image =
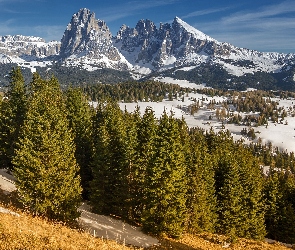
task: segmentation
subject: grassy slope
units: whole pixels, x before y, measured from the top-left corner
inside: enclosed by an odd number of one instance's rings
[[[11,250],[22,249],[31,250],[46,249],[50,250],[57,249],[85,250],[90,249],[108,250],[123,249],[134,249],[119,244],[115,242],[95,238],[86,232],[70,228],[58,223],[53,223],[37,217],[33,217],[28,214],[19,211],[20,217],[13,215],[0,213],[0,250]],[[161,245],[149,248],[149,250],[205,250],[223,249],[226,241],[226,237],[217,235],[203,234],[194,236],[187,234],[178,240],[166,239],[160,239]],[[266,249],[273,250],[285,250],[290,249],[278,244],[269,244],[261,242],[239,239],[238,242],[231,246],[230,249],[243,249],[247,250],[249,249],[262,250]],[[4,195],[0,189],[0,201],[4,204],[15,204],[15,198]]]
[[[0,213],[0,249],[6,250],[21,249],[53,249],[93,249],[131,249],[123,246],[115,242],[101,240],[101,239],[92,237],[91,235],[85,232],[80,232],[62,225],[63,224],[52,223],[42,219],[23,214],[19,217],[13,215]]]

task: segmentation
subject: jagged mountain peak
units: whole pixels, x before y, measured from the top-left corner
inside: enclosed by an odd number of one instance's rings
[[[177,17],[175,17],[172,23],[160,23],[160,27],[157,29],[156,25],[151,21],[147,19],[138,21],[135,28],[130,28],[126,25],[122,26],[117,36],[116,44],[120,52],[133,64],[141,65],[145,64],[151,69],[158,69],[164,66],[172,67],[178,65],[178,60],[186,61],[186,57],[193,54],[195,55],[199,53],[207,54],[211,54],[214,49],[211,44],[218,43],[217,41],[191,26]],[[137,51],[137,54],[133,53]]]
[[[88,9],[82,8],[72,16],[70,23],[68,24],[61,41],[60,57],[65,61],[76,62],[80,59],[86,62],[91,62],[99,67],[112,67],[117,69],[130,68],[130,66],[125,59],[113,45],[112,40],[112,35],[108,26],[104,21],[95,18],[95,14]]]
[[[60,61],[67,66],[77,66],[92,70],[99,68],[107,68],[132,70],[145,74],[155,71],[176,67],[197,66],[204,63],[219,65],[231,74],[240,75],[257,71],[272,72],[279,72],[286,69],[294,64],[295,54],[286,55],[279,53],[265,53],[236,47],[230,44],[219,42],[190,25],[177,16],[169,23],[160,23],[158,29],[153,21],[146,19],[139,20],[133,29],[123,24],[114,39],[105,21],[96,18],[95,13],[84,7],[73,14],[66,28],[60,43],[56,42],[46,43],[42,38],[19,36],[0,36],[0,58],[0,62],[14,62],[33,68],[35,64],[45,66],[54,61]]]
[[[147,19],[142,19],[140,20],[139,20],[135,28],[138,32],[138,34],[143,35],[147,35],[151,34],[155,31],[157,30],[156,25],[151,20]]]
[[[111,45],[111,39],[112,35],[108,27],[104,21],[96,19],[94,13],[87,9],[83,8],[73,15],[72,18],[65,31],[63,37],[61,41],[62,44],[61,49],[61,54],[63,57],[67,57],[73,54],[79,55],[80,54],[95,47],[98,44],[103,44],[107,46]]]
[[[85,23],[93,16],[94,19],[95,17],[95,13],[91,12],[89,9],[85,8],[81,8],[77,13],[73,14],[72,19],[77,22],[81,21],[81,22]]]
[[[173,21],[172,26],[175,30],[183,29],[187,31],[189,33],[193,35],[196,39],[203,40],[218,42],[216,40],[205,34],[199,30],[190,25],[178,17],[176,16]]]

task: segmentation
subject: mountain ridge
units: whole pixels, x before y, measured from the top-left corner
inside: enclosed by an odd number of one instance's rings
[[[20,66],[30,68],[33,72],[36,67],[48,67],[57,62],[66,67],[79,67],[90,71],[105,68],[128,71],[140,78],[154,72],[159,72],[169,69],[184,67],[198,67],[204,63],[220,66],[232,75],[240,76],[250,73],[260,72],[275,73],[291,70],[293,75],[295,60],[295,54],[291,53],[287,54],[275,52],[261,52],[244,48],[240,48],[225,42],[220,42],[193,27],[176,16],[172,23],[160,23],[158,28],[151,20],[145,19],[139,20],[134,28],[122,24],[116,35],[112,35],[106,23],[95,17],[95,13],[83,8],[73,15],[65,30],[60,42],[56,41],[46,43],[43,38],[18,35],[14,36],[0,36],[0,63],[15,63]]]

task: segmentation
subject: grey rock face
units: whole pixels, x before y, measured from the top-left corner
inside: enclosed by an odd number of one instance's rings
[[[178,59],[184,58],[192,53],[199,53],[203,50],[211,54],[214,46],[214,40],[204,34],[199,38],[189,31],[181,24],[182,20],[175,18],[172,25],[168,23],[160,25],[159,29],[157,29],[154,23],[149,20],[140,20],[134,29],[123,25],[117,34],[116,39],[116,43],[121,46],[119,51],[133,53],[137,48],[138,54],[135,62],[143,61],[144,62],[149,62],[156,67],[161,67],[165,59],[172,56]],[[210,40],[206,40],[207,37]]]
[[[61,44],[60,42],[54,41],[47,43],[46,44],[45,40],[39,37],[28,36],[16,35],[12,36],[9,35],[5,36],[0,36],[0,53],[10,56],[16,56],[20,57],[25,56],[32,56],[38,58],[42,58],[50,56],[59,54]]]
[[[72,18],[65,31],[61,41],[61,49],[60,54],[62,58],[65,58],[74,55],[78,57],[84,56],[88,56],[92,58],[101,58],[103,54],[109,59],[115,61],[120,59],[119,51],[113,46],[111,40],[112,36],[110,31],[108,27],[104,21],[98,20],[95,18],[95,14],[90,12],[88,9],[82,9],[71,17]]]

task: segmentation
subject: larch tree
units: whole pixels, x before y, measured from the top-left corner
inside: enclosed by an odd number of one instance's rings
[[[13,161],[15,167],[14,172],[16,179],[16,184],[21,202],[35,214],[47,217],[46,218],[68,222],[72,221],[80,215],[77,209],[80,204],[82,190],[80,184],[79,167],[76,162],[75,157],[75,148],[72,134],[69,129],[69,123],[66,114],[67,114],[63,96],[58,83],[57,79],[53,77],[49,80],[43,80],[41,85],[41,78],[34,78],[38,80],[37,89],[33,78],[31,85],[32,92],[29,101],[27,114],[20,132],[20,138]]]

